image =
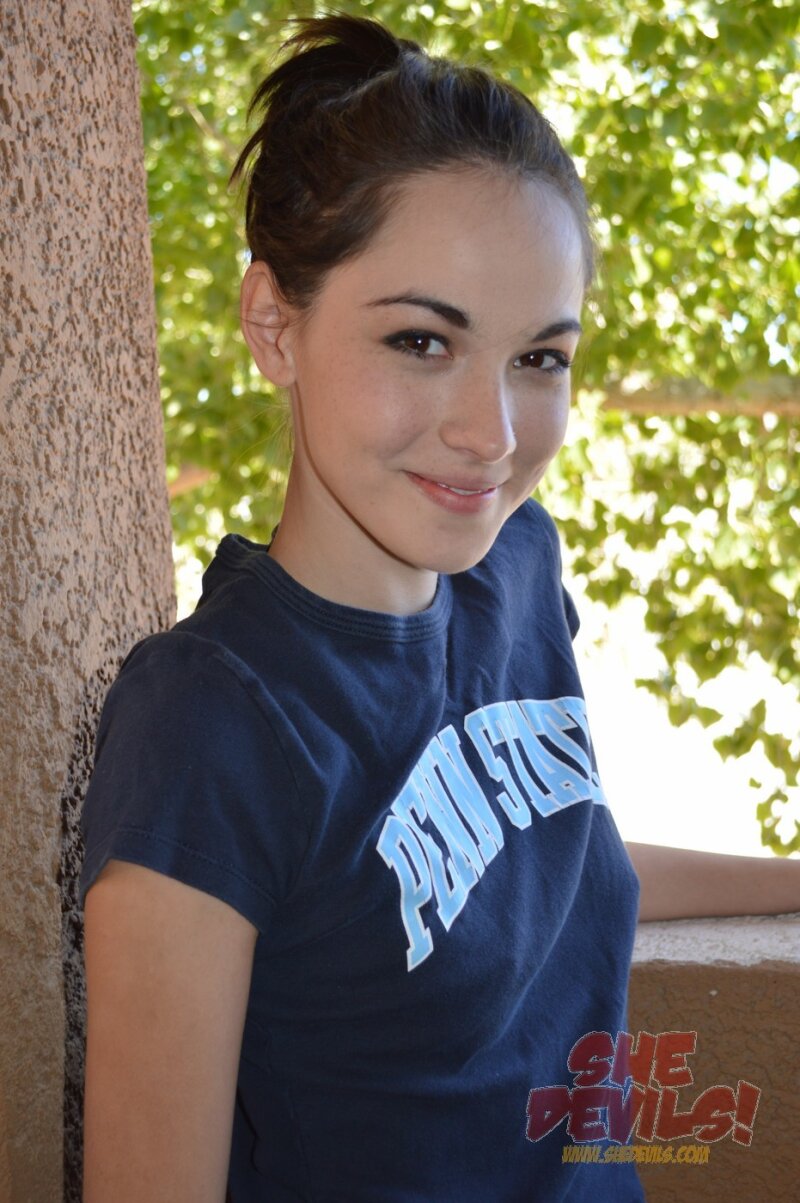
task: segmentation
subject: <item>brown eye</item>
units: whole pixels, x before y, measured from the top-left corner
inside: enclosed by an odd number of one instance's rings
[[[384,340],[386,344],[403,353],[410,354],[420,359],[445,358],[448,356],[427,353],[427,347],[432,343],[437,343],[446,349],[448,344],[445,339],[424,331],[415,331],[403,331]]]
[[[518,358],[531,361],[531,365],[547,374],[558,375],[568,370],[572,363],[564,352],[554,349],[538,349]],[[550,366],[545,366],[544,360],[551,360]]]

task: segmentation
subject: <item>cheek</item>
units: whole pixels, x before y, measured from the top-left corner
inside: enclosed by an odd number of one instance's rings
[[[533,398],[525,410],[525,417],[517,423],[517,439],[520,449],[524,448],[535,459],[551,458],[560,449],[567,431],[570,405],[570,395],[565,391],[557,397],[543,398]]]
[[[424,406],[408,395],[408,390],[376,379],[345,379],[339,376],[328,380],[322,391],[315,396],[311,421],[307,427],[310,441],[317,450],[318,456],[338,471],[363,480],[372,473],[404,462],[404,455],[419,439],[425,428]]]
[[[405,382],[376,378],[370,387],[363,390],[364,403],[356,417],[352,432],[362,445],[368,445],[376,451],[388,455],[399,453],[409,446],[435,422],[435,409],[429,396],[422,396],[410,390]]]

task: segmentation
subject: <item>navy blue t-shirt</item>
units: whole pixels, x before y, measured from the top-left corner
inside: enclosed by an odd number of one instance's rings
[[[624,1031],[629,968],[637,914],[639,885],[600,785],[572,643],[579,619],[562,583],[557,529],[541,505],[530,498],[508,519],[486,557],[468,572],[439,576],[434,602],[424,611],[400,617],[334,603],[299,585],[260,545],[236,533],[224,536],[203,578],[203,593],[193,615],[134,644],[107,696],[98,729],[95,764],[81,819],[86,848],[80,901],[109,857],[146,865],[225,900],[258,928],[236,1097],[229,1179],[231,1203],[640,1203],[644,1198],[634,1165],[562,1162],[565,1124],[538,1141],[528,1139],[526,1107],[532,1088],[571,1083],[566,1061],[573,1044],[589,1031]]]

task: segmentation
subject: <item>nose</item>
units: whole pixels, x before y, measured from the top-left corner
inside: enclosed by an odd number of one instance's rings
[[[440,426],[440,436],[446,445],[456,451],[466,451],[485,464],[499,462],[511,455],[517,446],[513,422],[513,402],[510,386],[501,379],[491,380],[484,376],[458,386]]]

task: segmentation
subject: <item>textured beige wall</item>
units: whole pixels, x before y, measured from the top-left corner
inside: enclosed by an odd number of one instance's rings
[[[155,323],[134,37],[128,0],[3,0],[0,4],[0,539],[4,564],[0,579],[0,937],[0,1203],[50,1203],[79,1199],[83,1018],[82,936],[74,889],[80,862],[77,827],[100,706],[121,659],[140,635],[174,623],[173,569],[155,345]]]
[[[729,1136],[709,1146],[709,1162],[704,1165],[645,1165],[639,1171],[649,1203],[796,1203],[800,1196],[800,1100],[797,1087],[800,1057],[800,916],[788,916],[650,923],[639,926],[629,994],[629,1025],[631,1032],[697,1031],[696,1053],[686,1060],[695,1082],[679,1092],[680,1110],[687,1111],[706,1088],[724,1084],[736,1090],[740,1078],[761,1089],[750,1146],[737,1145]]]

